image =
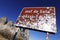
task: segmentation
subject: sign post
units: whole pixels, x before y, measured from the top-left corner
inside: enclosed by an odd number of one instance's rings
[[[46,36],[46,40],[49,40],[49,33],[47,31]]]

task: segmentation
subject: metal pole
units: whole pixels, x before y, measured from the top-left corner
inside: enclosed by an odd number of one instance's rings
[[[47,31],[46,36],[46,40],[49,40],[49,33]]]

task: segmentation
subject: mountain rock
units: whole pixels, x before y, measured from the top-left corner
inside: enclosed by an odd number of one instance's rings
[[[24,28],[17,27],[14,25],[13,25],[12,21],[7,21],[7,17],[4,17],[0,18],[0,40],[29,40],[29,30]]]

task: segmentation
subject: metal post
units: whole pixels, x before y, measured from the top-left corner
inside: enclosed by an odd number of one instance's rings
[[[49,40],[49,33],[47,31],[46,36],[46,40]]]

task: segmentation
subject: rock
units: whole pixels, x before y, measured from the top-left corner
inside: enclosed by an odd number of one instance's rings
[[[29,30],[22,28],[18,28],[14,25],[13,25],[12,21],[7,21],[7,18],[6,17],[2,17],[1,19],[0,17],[0,40],[29,40]]]
[[[6,20],[7,22],[7,17],[2,17],[1,19],[0,17],[0,22],[1,24],[5,24]]]
[[[11,27],[13,23],[11,22],[13,21],[8,21],[7,25]]]
[[[0,33],[0,40],[9,40],[5,38],[4,38]]]

